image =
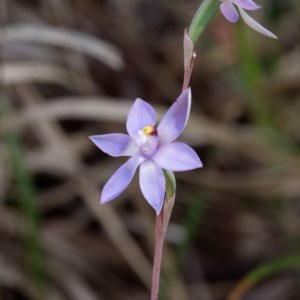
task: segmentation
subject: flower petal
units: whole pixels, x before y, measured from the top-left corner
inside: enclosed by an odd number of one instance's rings
[[[182,92],[182,93],[177,99],[175,103],[171,106],[164,116],[159,125],[157,129],[158,133],[161,143],[167,143],[172,141],[176,139],[180,135],[184,128],[187,122],[189,116],[191,104],[191,89],[189,88]]]
[[[256,10],[260,8],[262,6],[257,5],[254,1],[250,0],[233,0],[232,2],[238,6],[239,7],[243,9],[250,10]]]
[[[256,31],[262,34],[271,38],[277,39],[277,37],[271,32],[265,28],[251,17],[241,8],[239,8],[239,11],[242,18],[247,25]]]
[[[95,145],[99,148],[104,152],[110,155],[115,157],[122,156],[132,156],[136,154],[138,150],[138,148],[134,141],[133,141],[131,137],[125,134],[107,134],[103,135],[99,135],[91,136],[89,137]]]
[[[161,146],[156,153],[152,158],[160,167],[167,170],[176,171],[185,171],[203,167],[203,165],[201,161],[196,153],[192,148],[187,145],[183,143],[177,142],[172,143]]]
[[[149,125],[155,125],[156,119],[156,114],[152,106],[146,102],[141,99],[137,98],[128,114],[126,126],[127,130],[130,136],[134,138],[137,136],[138,131]]]
[[[224,17],[230,22],[234,23],[238,21],[239,17],[239,15],[234,5],[230,2],[223,2],[220,6],[221,11]]]
[[[112,200],[118,196],[124,191],[131,181],[139,164],[143,161],[143,158],[142,158],[138,156],[133,156],[135,157],[132,157],[125,163],[112,175],[103,188],[100,201],[102,205],[103,204],[107,202]]]
[[[162,207],[165,195],[165,177],[162,170],[156,163],[151,160],[146,160],[141,164],[140,169],[140,178],[139,176],[140,186],[141,190],[148,203],[153,207],[158,215]]]

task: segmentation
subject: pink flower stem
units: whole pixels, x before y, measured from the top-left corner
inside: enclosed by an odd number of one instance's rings
[[[163,208],[159,214],[156,218],[155,241],[154,259],[153,268],[152,279],[151,300],[158,300],[159,292],[159,287],[161,267],[163,247],[166,232],[167,228],[169,222],[175,199],[175,193],[170,199],[166,199]],[[182,90],[183,91],[189,87],[191,77],[193,69],[196,56],[193,43],[190,38],[186,28],[184,36],[184,76]]]
[[[193,67],[193,64],[192,67],[186,70],[185,69],[184,75],[184,79],[182,89],[182,91],[186,90],[189,86],[191,76]]]
[[[151,296],[151,300],[158,300],[159,290],[159,286],[161,266],[163,247],[166,232],[170,219],[175,200],[175,193],[172,197],[166,200],[162,209],[160,213],[156,218],[155,241],[154,261],[153,265],[152,284]]]
[[[192,73],[196,56],[194,49],[194,45],[190,37],[187,29],[185,29],[184,34],[183,42],[184,56],[184,75],[183,82],[182,91],[186,90],[189,86]]]
[[[165,236],[165,232],[163,229],[163,209],[158,216],[156,218],[155,240],[154,262],[153,264],[152,285],[151,296],[151,300],[158,300],[159,290],[159,286],[160,276],[161,266],[163,247],[164,240]]]

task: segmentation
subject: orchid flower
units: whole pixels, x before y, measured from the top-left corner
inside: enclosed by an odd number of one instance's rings
[[[90,138],[94,144],[104,152],[114,157],[125,156],[131,157],[112,175],[103,188],[100,201],[102,204],[114,199],[122,193],[127,187],[131,181],[138,167],[140,167],[139,174],[139,182],[141,190],[146,200],[155,210],[158,216],[163,205],[166,188],[166,182],[163,170],[178,171],[185,171],[202,167],[202,163],[194,150],[184,143],[174,141],[181,134],[188,120],[191,106],[191,89],[186,89],[178,98],[166,113],[157,127],[155,126],[156,120],[156,115],[155,111],[151,105],[139,98],[135,101],[128,115],[126,125],[128,134],[116,133],[91,136]]]
[[[221,2],[220,8],[223,15],[227,20],[233,23],[237,22],[239,18],[239,14],[240,15],[246,24],[253,29],[262,34],[272,38],[277,39],[277,37],[271,32],[265,28],[246,13],[245,10],[256,10],[260,8],[262,6],[257,5],[254,1],[250,0],[220,0]]]

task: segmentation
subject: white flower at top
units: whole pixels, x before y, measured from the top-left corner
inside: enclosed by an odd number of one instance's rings
[[[237,22],[239,18],[239,16],[241,16],[245,23],[250,27],[256,31],[262,34],[271,38],[277,39],[277,37],[271,32],[265,28],[246,13],[245,10],[256,10],[260,8],[262,6],[257,5],[254,1],[250,0],[220,0],[221,2],[220,8],[223,15],[227,20],[233,23]]]

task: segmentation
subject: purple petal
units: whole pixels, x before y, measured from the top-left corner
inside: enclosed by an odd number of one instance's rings
[[[224,17],[230,22],[234,23],[238,21],[239,17],[239,15],[234,5],[230,2],[223,2],[220,6],[221,11]]]
[[[250,0],[233,0],[232,2],[238,6],[239,7],[243,9],[250,10],[256,10],[260,8],[262,6],[257,5],[254,1]]]
[[[239,8],[239,11],[242,18],[247,25],[256,31],[262,34],[271,38],[277,39],[277,37],[271,32],[265,28],[256,21],[246,13],[243,9]]]
[[[183,143],[178,142],[174,142],[169,144],[163,145],[152,158],[160,167],[167,170],[176,171],[185,171],[194,169],[199,168],[203,166],[201,161],[196,153],[192,148],[187,145]]]
[[[134,175],[136,170],[139,165],[143,160],[142,158],[138,156],[133,156],[135,157],[132,157],[125,163],[112,175],[103,188],[100,201],[102,205],[103,204],[107,202],[112,200],[118,196],[124,191],[131,181]]]
[[[180,135],[184,128],[187,122],[189,116],[191,104],[191,89],[189,88],[184,91],[178,98],[175,103],[171,106],[164,116],[159,125],[157,129],[158,130],[158,134],[162,143],[167,143],[172,141],[176,139]]]
[[[141,164],[140,169],[140,176],[139,178],[141,190],[148,203],[153,207],[158,215],[162,207],[165,195],[165,177],[162,170],[156,163],[151,160],[146,160]]]
[[[156,121],[156,114],[152,106],[146,102],[141,99],[138,98],[134,103],[130,111],[129,112],[127,119],[126,127],[128,132],[131,137],[135,138],[139,130],[141,130],[146,126],[150,125],[154,126]]]
[[[132,156],[136,154],[138,150],[138,148],[134,141],[133,141],[131,137],[125,134],[107,134],[103,135],[99,135],[91,136],[89,137],[95,145],[99,148],[104,152],[110,155],[115,157],[122,156]]]

